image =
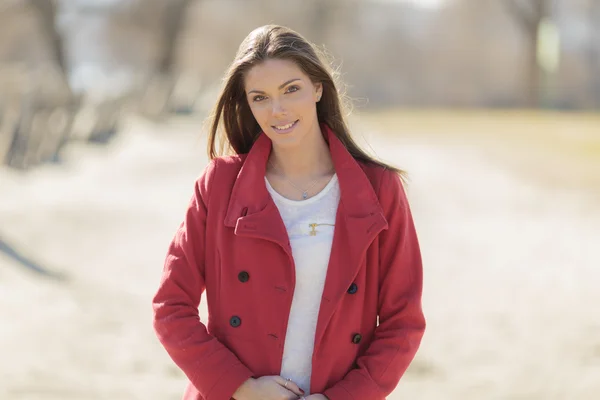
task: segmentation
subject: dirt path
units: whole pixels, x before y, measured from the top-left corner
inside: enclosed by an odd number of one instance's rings
[[[195,125],[182,122],[159,127],[133,119],[128,130],[110,148],[72,149],[67,166],[45,168],[25,177],[0,170],[0,360],[0,399],[13,400],[180,399],[184,378],[169,360],[151,330],[150,299],[156,287],[166,247],[183,214],[195,178],[205,163],[204,142],[196,140]],[[412,181],[409,192],[423,248],[426,278],[425,307],[429,325],[420,354],[391,399],[461,399],[594,400],[600,392],[600,289],[600,259],[599,250],[600,204],[585,193],[535,186],[491,162],[481,147],[464,144],[426,144],[413,136],[392,139],[374,135],[368,139],[379,154],[411,171]]]

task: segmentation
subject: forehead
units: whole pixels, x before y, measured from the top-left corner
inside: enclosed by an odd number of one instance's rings
[[[292,61],[274,59],[270,59],[252,67],[245,75],[244,83],[246,91],[253,90],[277,90],[278,86],[291,79],[299,78],[305,80],[309,80],[308,76]]]

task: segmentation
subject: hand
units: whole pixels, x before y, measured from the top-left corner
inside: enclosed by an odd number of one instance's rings
[[[305,400],[329,400],[327,397],[321,394],[314,394],[304,397]]]
[[[243,383],[233,395],[234,400],[294,400],[303,395],[303,391],[292,381],[288,381],[280,376],[264,376],[256,379],[252,378]]]

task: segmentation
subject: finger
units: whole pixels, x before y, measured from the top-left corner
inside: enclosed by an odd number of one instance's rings
[[[294,382],[290,380],[286,380],[285,378],[281,377],[280,377],[275,381],[279,384],[296,395],[300,396],[304,395],[304,391]]]

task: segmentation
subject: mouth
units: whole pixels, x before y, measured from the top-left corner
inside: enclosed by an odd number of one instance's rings
[[[299,121],[300,120],[297,120],[293,122],[285,125],[276,125],[271,127],[277,132],[280,133],[288,133],[291,131],[292,131]]]

